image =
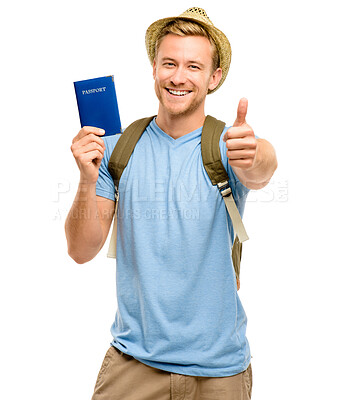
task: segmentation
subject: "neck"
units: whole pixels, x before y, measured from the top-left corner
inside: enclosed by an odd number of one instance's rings
[[[182,115],[173,115],[168,113],[164,111],[160,104],[158,114],[156,120],[157,125],[166,133],[173,138],[176,139],[185,135],[203,126],[205,118],[204,105],[190,114]]]

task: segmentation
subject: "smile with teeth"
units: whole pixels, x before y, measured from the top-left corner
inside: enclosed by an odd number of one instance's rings
[[[174,90],[166,88],[166,89],[170,94],[178,96],[184,96],[192,92],[189,90]]]

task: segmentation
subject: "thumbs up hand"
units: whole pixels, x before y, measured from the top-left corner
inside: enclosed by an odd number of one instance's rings
[[[229,160],[229,164],[233,167],[239,168],[245,170],[247,170],[253,167],[255,163],[257,151],[257,141],[255,137],[253,129],[246,123],[246,117],[248,105],[248,101],[246,98],[242,98],[239,103],[237,111],[237,117],[232,127],[228,129],[223,138],[226,143],[227,151],[227,156]]]

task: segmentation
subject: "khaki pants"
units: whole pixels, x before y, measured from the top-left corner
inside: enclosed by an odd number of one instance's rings
[[[136,360],[131,356],[125,354],[111,346],[107,352],[98,375],[92,400],[250,400],[252,388],[252,372],[251,365],[243,372],[233,376],[225,377],[200,377],[177,374],[157,369],[146,365]]]

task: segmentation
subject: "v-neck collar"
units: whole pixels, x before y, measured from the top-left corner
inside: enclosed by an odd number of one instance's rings
[[[203,127],[201,127],[176,139],[175,139],[166,133],[157,125],[156,120],[156,116],[151,122],[151,127],[154,132],[158,135],[162,136],[163,137],[171,143],[169,144],[176,145],[181,144],[191,140],[197,137],[201,136],[202,130]]]

